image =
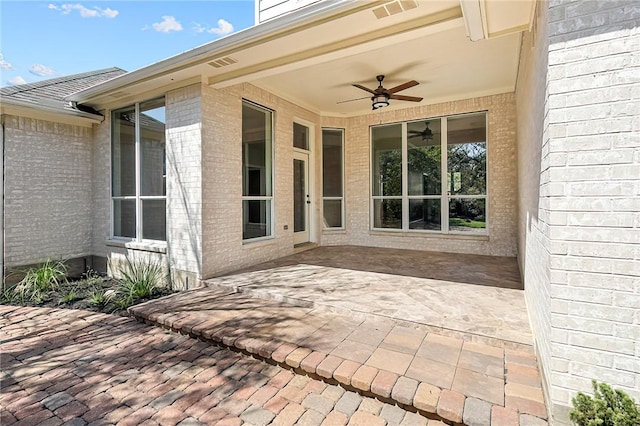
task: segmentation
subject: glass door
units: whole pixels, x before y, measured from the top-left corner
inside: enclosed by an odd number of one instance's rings
[[[294,219],[294,244],[300,244],[309,242],[309,207],[311,203],[309,191],[309,172],[308,168],[309,160],[309,154],[295,151],[293,158],[293,177]]]

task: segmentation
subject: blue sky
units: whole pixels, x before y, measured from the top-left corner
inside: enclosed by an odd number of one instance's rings
[[[49,78],[116,66],[131,71],[249,27],[254,23],[254,0],[180,1],[83,1],[62,2],[16,1],[0,0],[0,82],[2,86],[38,81]]]

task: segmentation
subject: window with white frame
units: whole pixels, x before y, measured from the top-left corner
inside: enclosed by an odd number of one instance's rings
[[[272,184],[273,140],[273,111],[243,100],[242,111],[242,179],[243,233],[243,240],[253,240],[272,236],[273,198]]]
[[[112,112],[112,148],[111,152],[112,172],[112,237],[140,241],[145,240],[166,241],[166,189],[165,138],[165,102],[163,97],[117,110]]]
[[[340,129],[322,129],[322,160],[323,182],[323,225],[325,229],[344,229],[344,152],[343,150],[344,130]]]
[[[487,235],[487,141],[486,112],[436,118],[371,127],[372,149],[372,229],[394,229],[404,231],[475,234]]]

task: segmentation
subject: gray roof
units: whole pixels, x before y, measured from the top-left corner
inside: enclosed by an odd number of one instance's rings
[[[34,107],[42,106],[48,109],[58,109],[61,111],[72,112],[73,110],[64,98],[74,93],[88,88],[104,82],[126,73],[126,71],[116,67],[109,68],[50,79],[42,81],[0,88],[0,100],[10,102],[13,100],[22,104],[30,104]]]

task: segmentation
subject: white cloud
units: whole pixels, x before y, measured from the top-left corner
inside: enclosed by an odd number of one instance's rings
[[[226,35],[234,31],[233,25],[229,22],[223,19],[218,19],[218,27],[207,28],[197,23],[194,24],[194,32],[201,33],[205,32],[221,36]]]
[[[29,72],[33,74],[44,77],[47,76],[51,76],[55,74],[55,72],[53,69],[42,64],[34,64],[30,67]]]
[[[0,52],[0,69],[5,70],[13,70],[14,68],[12,64],[4,60],[3,56]]]
[[[173,31],[182,31],[183,29],[182,25],[172,16],[162,16],[162,21],[158,23],[153,23],[152,28],[156,31],[166,33]]]
[[[26,82],[26,80],[20,76],[17,76],[13,78],[8,80],[8,83],[11,85],[16,85],[25,84]]]
[[[119,11],[109,8],[103,9],[95,6],[92,8],[88,8],[81,4],[65,4],[58,6],[54,4],[49,4],[48,8],[53,10],[60,11],[61,13],[66,15],[71,13],[73,10],[77,10],[81,17],[88,18],[98,18],[96,17],[114,18],[119,15]]]

